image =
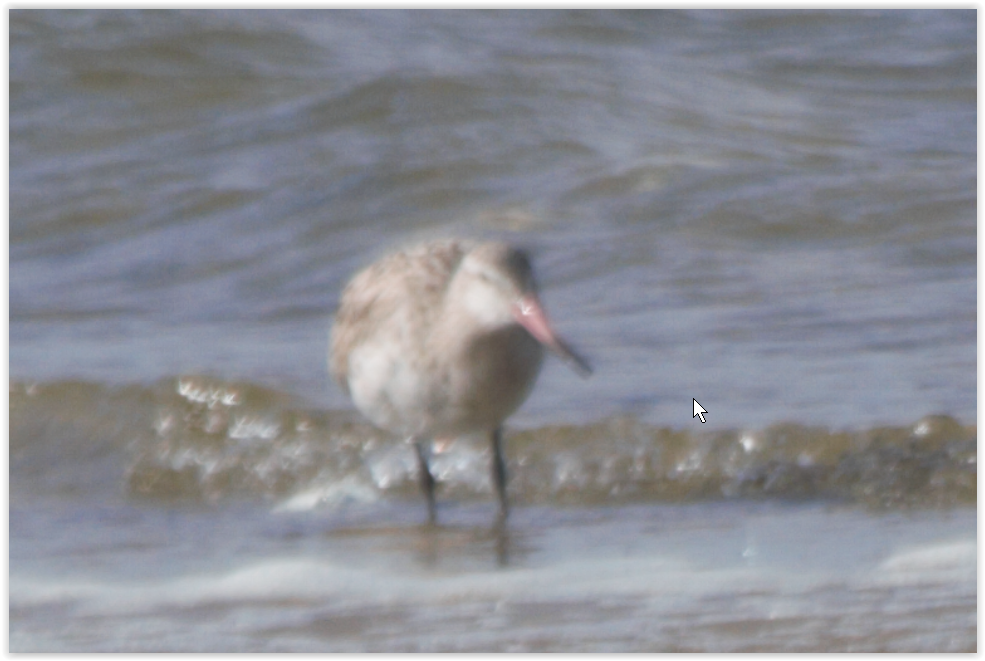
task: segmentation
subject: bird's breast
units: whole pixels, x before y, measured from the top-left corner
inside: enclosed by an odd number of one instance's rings
[[[542,364],[543,348],[523,327],[514,324],[472,335],[457,347],[448,347],[443,371],[448,390],[444,410],[444,424],[462,431],[493,428],[499,425],[523,403],[532,388]]]

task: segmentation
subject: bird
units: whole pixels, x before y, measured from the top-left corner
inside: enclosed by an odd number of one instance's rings
[[[416,450],[419,483],[427,503],[428,523],[436,523],[435,482],[428,461],[433,441],[476,433],[486,434],[492,450],[492,481],[499,501],[498,520],[504,522],[508,514],[506,465],[503,455],[502,424],[527,398],[541,369],[545,348],[563,359],[583,378],[591,374],[593,368],[553,330],[540,301],[530,260],[525,250],[505,242],[444,239],[413,245],[387,255],[355,274],[342,291],[330,334],[329,371],[358,409],[374,425],[406,439]]]

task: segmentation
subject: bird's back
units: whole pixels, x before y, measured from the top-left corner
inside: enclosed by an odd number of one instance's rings
[[[421,362],[427,359],[425,346],[443,306],[443,299],[449,283],[470,245],[459,241],[440,241],[410,248],[387,255],[355,275],[342,292],[332,332],[330,351],[330,370],[343,389],[354,398],[367,415],[381,426],[394,428],[384,419],[398,414],[382,410],[401,404],[388,395],[400,387],[401,381],[427,372]],[[420,384],[408,383],[406,388],[420,390]],[[353,391],[361,385],[364,397]],[[371,403],[366,393],[374,393]]]

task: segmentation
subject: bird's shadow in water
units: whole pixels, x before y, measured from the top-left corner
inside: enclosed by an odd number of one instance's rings
[[[416,532],[418,555],[420,561],[425,567],[436,568],[444,566],[450,563],[457,564],[456,559],[482,560],[486,558],[491,559],[496,567],[507,568],[518,554],[523,554],[519,544],[520,536],[512,531],[507,521],[499,520],[489,526],[470,526],[450,524],[427,523],[417,527]]]
[[[473,523],[483,514],[453,508],[452,512],[445,510],[436,522],[400,523],[393,525],[361,525],[355,522],[339,527],[333,526],[327,533],[330,538],[363,544],[359,540],[378,539],[373,545],[377,551],[387,548],[392,552],[406,554],[416,563],[430,570],[441,570],[488,567],[507,568],[530,553],[529,544],[524,541],[527,537],[518,526],[499,518],[484,524]]]

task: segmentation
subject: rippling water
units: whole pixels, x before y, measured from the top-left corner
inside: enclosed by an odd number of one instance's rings
[[[9,191],[10,650],[557,650],[969,650],[976,643],[977,355],[977,40],[975,11],[98,11],[10,11]],[[487,448],[465,437],[436,455],[441,528],[426,529],[408,449],[365,423],[326,375],[325,354],[332,311],[350,273],[393,246],[446,234],[505,238],[531,248],[547,306],[559,329],[592,359],[597,374],[584,382],[552,360],[506,434],[515,513],[507,530],[493,530]],[[692,418],[692,397],[708,409],[706,426]]]

